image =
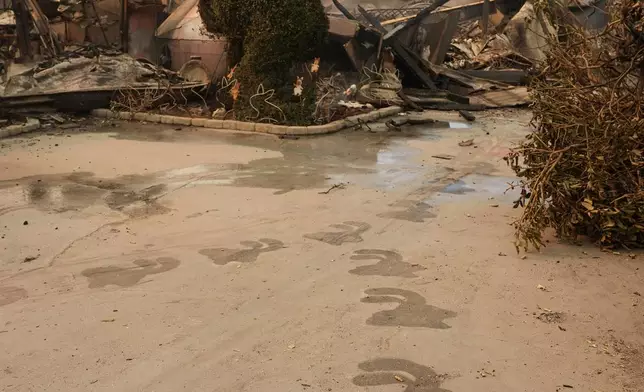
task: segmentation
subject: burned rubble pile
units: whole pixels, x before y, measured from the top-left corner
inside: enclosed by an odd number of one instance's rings
[[[494,1],[479,1],[451,7],[448,1],[437,0],[430,2],[417,2],[406,7],[397,9],[366,9],[359,6],[353,11],[348,10],[338,1],[334,1],[340,15],[348,20],[356,21],[358,28],[380,35],[376,47],[383,48],[370,58],[352,48],[368,46],[358,34],[344,45],[354,64],[362,69],[388,71],[388,79],[392,74],[400,77],[399,90],[392,88],[387,93],[378,80],[370,80],[359,88],[358,100],[377,105],[384,103],[404,106],[410,109],[473,110],[524,105],[528,103],[527,83],[529,72],[543,56],[543,52],[526,50],[531,42],[536,40],[531,33],[521,35],[516,33],[536,24],[540,27],[545,20],[529,4],[504,10],[508,13],[504,17],[496,8]],[[497,15],[501,15],[496,26],[491,22]],[[492,29],[491,25],[498,31],[494,35]],[[339,23],[331,15],[332,22]]]
[[[110,107],[116,110],[141,111],[157,108],[162,105],[170,106],[185,105],[196,96],[200,96],[209,84],[203,82],[186,80],[177,73],[154,65],[148,62],[135,59],[127,54],[108,52],[103,54],[95,48],[83,54],[66,52],[42,62],[19,74],[11,76],[4,85],[0,101],[0,114],[11,122],[18,121],[24,117],[49,118],[50,113],[57,111],[86,113],[93,109]]]
[[[113,27],[119,28],[117,18],[105,19],[106,13],[92,2],[82,2],[71,0],[56,2],[28,0],[16,0],[12,9],[2,13],[13,17],[1,19],[9,41],[2,41],[3,52],[0,91],[0,119],[16,133],[33,128],[34,124],[61,125],[66,117],[54,113],[58,111],[87,113],[93,109],[110,107],[116,110],[144,111],[160,107],[173,107],[185,105],[192,100],[202,98],[210,83],[206,80],[192,77],[190,72],[176,72],[156,65],[151,61],[134,57],[122,46],[118,34],[113,34]],[[70,40],[69,32],[76,31],[76,27],[86,29],[77,38],[76,42]],[[144,1],[130,1],[129,8],[134,9],[150,4]],[[62,34],[55,28],[62,23]]]
[[[554,228],[560,238],[575,241],[582,235],[605,248],[623,247],[627,249],[644,247],[644,106],[642,102],[644,94],[644,2],[633,0],[623,0],[611,4],[610,11],[613,21],[602,31],[592,34],[577,25],[559,22],[559,34],[566,39],[553,43],[546,60],[548,65],[534,79],[531,84],[535,131],[509,155],[509,163],[523,181],[522,197],[516,203],[526,207],[516,224],[517,249],[543,246],[542,233],[547,228]]]
[[[325,123],[358,112],[391,105],[402,106],[408,109],[472,110],[524,105],[528,103],[528,94],[524,85],[527,73],[523,70],[491,73],[484,71],[476,75],[442,66],[458,24],[477,18],[486,8],[481,4],[445,9],[446,0],[418,4],[400,11],[401,17],[396,17],[395,9],[367,10],[359,6],[351,12],[338,1],[333,1],[336,11],[327,6],[329,42],[318,58],[300,56],[289,63],[281,63],[282,76],[262,75],[263,71],[254,72],[253,78],[248,78],[249,63],[244,60],[245,53],[253,45],[245,42],[243,24],[244,18],[234,16],[235,3],[203,0],[200,4],[201,16],[210,33],[232,36],[228,54],[231,73],[218,86],[218,113],[226,113],[226,117],[240,120],[305,125]],[[259,64],[274,72],[275,67],[268,51]],[[296,104],[289,106],[300,108],[297,114],[281,110],[285,103]],[[236,22],[229,29],[223,15]],[[277,32],[280,37],[288,35],[285,28]],[[310,43],[311,49],[320,44],[314,38]],[[493,9],[494,2],[485,2],[488,10]],[[280,51],[272,50],[273,55]]]
[[[467,119],[474,119],[473,111],[529,104],[528,80],[539,68],[557,31],[543,7],[519,0],[484,0],[453,4],[448,0],[413,1],[400,8],[356,7],[350,10],[338,0],[323,6],[326,0],[287,0],[276,6],[273,2],[230,0],[186,0],[174,8],[169,4],[167,10],[170,14],[156,30],[157,37],[173,40],[184,65],[177,72],[164,69],[164,65],[179,69],[164,53],[154,62],[127,54],[127,29],[121,20],[120,37],[110,38],[115,23],[92,3],[62,0],[51,18],[46,17],[52,10],[40,10],[36,0],[18,0],[29,9],[27,19],[31,40],[42,46],[40,63],[5,78],[0,96],[0,108],[4,113],[48,108],[81,111],[108,107],[113,110],[133,113],[149,111],[165,114],[287,125],[320,125],[386,106],[399,106],[407,110],[460,110]],[[67,37],[77,23],[98,28],[108,46],[100,45],[101,40],[65,46],[53,26],[63,21]],[[185,48],[196,48],[188,39],[203,43],[209,40],[227,49],[218,57],[191,56],[185,64]],[[154,0],[129,0],[126,6],[135,9],[147,4],[156,10],[162,2]]]
[[[153,111],[164,113],[291,125],[309,125],[322,124],[386,106],[401,106],[409,110],[435,109],[476,111],[492,108],[524,105],[528,103],[526,82],[531,60],[511,45],[504,47],[506,57],[525,61],[521,66],[506,70],[508,63],[484,61],[481,56],[504,39],[488,39],[488,21],[496,10],[494,0],[489,0],[453,7],[445,0],[412,3],[401,9],[358,8],[349,11],[338,1],[325,9],[318,0],[289,0],[279,7],[261,2],[192,0],[183,2],[167,20],[175,29],[195,9],[201,17],[201,38],[225,37],[228,43],[224,61],[229,64],[226,75],[218,74],[219,64],[199,68],[198,81],[179,71],[175,72],[126,54],[127,37],[112,37],[116,20],[90,3],[64,0],[53,9],[40,9],[36,0],[21,0],[29,11],[25,20],[31,30],[30,39],[39,41],[41,61],[22,71],[6,77],[1,89],[0,108],[3,112],[28,112],[47,107],[56,110],[86,111],[101,107],[130,112]],[[55,27],[57,23],[65,23],[65,37],[79,25],[98,29],[104,39],[90,39],[91,43],[66,45]],[[471,43],[478,28],[478,39],[489,41],[482,49]],[[134,10],[142,1],[127,1]],[[252,18],[253,13],[260,13],[264,18]],[[80,40],[92,38],[85,32]],[[201,63],[199,56],[189,62]],[[29,52],[28,45],[19,52]]]

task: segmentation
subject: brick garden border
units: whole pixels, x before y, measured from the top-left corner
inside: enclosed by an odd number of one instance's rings
[[[35,119],[27,119],[27,122],[23,124],[10,125],[2,128],[0,128],[0,139],[6,138],[11,136],[15,136],[20,134],[30,132],[36,130],[40,128],[40,124],[39,120]]]
[[[194,118],[147,113],[115,112],[108,109],[95,109],[90,113],[96,117],[126,120],[147,121],[145,122],[187,126],[200,127],[211,129],[221,129],[262,133],[277,135],[291,135],[298,136],[317,135],[333,133],[357,124],[359,120],[366,123],[401,113],[403,109],[397,106],[392,106],[353,116],[322,125],[308,126],[287,126],[229,120],[219,120],[203,118]]]

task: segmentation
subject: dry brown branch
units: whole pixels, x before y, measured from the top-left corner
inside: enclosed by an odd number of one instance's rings
[[[614,20],[603,32],[589,39],[588,34],[576,26],[562,24],[559,41],[553,43],[545,66],[540,74],[534,78],[531,88],[534,115],[533,120],[534,132],[507,156],[508,162],[523,181],[523,191],[515,206],[526,205],[522,215],[516,222],[517,249],[543,246],[542,233],[548,227],[553,227],[560,238],[574,241],[582,234],[603,246],[644,247],[644,116],[641,99],[641,90],[644,83],[644,41],[638,38],[635,20],[644,21],[644,3],[632,0],[625,0],[620,4],[613,4],[612,12]]]

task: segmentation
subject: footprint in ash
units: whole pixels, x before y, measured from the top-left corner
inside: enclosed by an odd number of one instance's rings
[[[437,374],[432,368],[418,364],[409,360],[394,358],[377,358],[360,363],[357,367],[366,372],[353,378],[353,383],[358,386],[382,386],[394,384],[398,384],[404,386],[403,392],[450,392],[450,391],[439,387],[448,377],[444,375]]]
[[[341,224],[334,224],[329,226],[340,231],[328,232],[318,232],[304,235],[304,238],[312,239],[332,245],[339,246],[345,243],[358,243],[363,241],[362,234],[369,230],[371,227],[368,223],[356,221],[346,221]]]
[[[393,276],[409,278],[413,278],[417,276],[414,272],[425,270],[426,268],[417,264],[413,264],[403,261],[403,257],[397,251],[374,249],[362,249],[354,252],[350,259],[355,260],[373,260],[378,262],[376,264],[366,265],[357,267],[349,271],[352,274],[367,276],[368,275],[389,276]]]
[[[375,288],[366,290],[367,297],[362,298],[360,302],[367,303],[397,303],[398,305],[395,309],[389,310],[384,310],[373,314],[367,321],[368,325],[386,326],[421,327],[439,329],[448,329],[451,327],[444,323],[444,319],[456,317],[456,313],[451,311],[439,308],[431,305],[427,305],[424,297],[412,291],[394,288]]]
[[[284,243],[278,240],[267,238],[261,238],[257,241],[243,241],[239,243],[244,247],[242,248],[221,248],[203,249],[199,251],[199,253],[211,259],[216,265],[225,265],[231,262],[249,263],[257,260],[260,254],[274,251],[285,248]]]
[[[83,270],[81,274],[87,278],[89,282],[89,288],[102,288],[110,285],[124,287],[130,287],[135,285],[141,281],[144,277],[169,271],[178,267],[181,262],[177,259],[166,257],[159,257],[154,261],[145,259],[141,259],[134,261],[132,266],[125,267],[115,266],[100,267]]]

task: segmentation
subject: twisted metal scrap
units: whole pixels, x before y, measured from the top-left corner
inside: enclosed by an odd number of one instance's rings
[[[522,215],[515,223],[517,250],[543,246],[542,233],[548,227],[554,228],[558,236],[567,240],[577,240],[579,235],[586,236],[603,247],[644,247],[644,108],[642,103],[644,84],[644,42],[637,39],[624,21],[633,9],[640,13],[637,1],[625,0],[621,13],[617,4],[612,10],[613,20],[603,32],[591,37],[581,29],[568,25],[561,25],[559,42],[554,42],[545,67],[532,83],[533,119],[534,132],[506,158],[518,176],[523,178],[523,192],[517,204],[526,205]]]

